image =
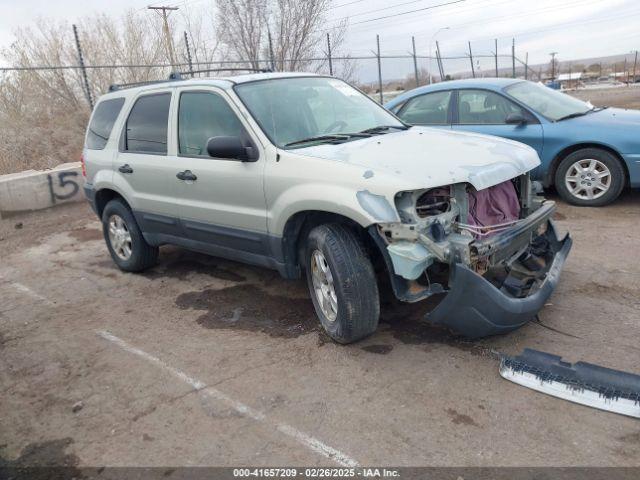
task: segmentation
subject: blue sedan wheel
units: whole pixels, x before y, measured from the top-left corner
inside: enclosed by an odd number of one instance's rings
[[[602,206],[612,202],[619,196],[625,184],[625,172],[619,160],[608,151],[596,148],[585,148],[570,154],[562,160],[555,174],[555,186],[562,198],[572,204],[582,206]]]
[[[599,198],[606,194],[611,185],[611,173],[605,164],[596,159],[588,159],[580,159],[570,166],[565,175],[565,184],[568,190],[576,197],[583,200],[594,200]]]

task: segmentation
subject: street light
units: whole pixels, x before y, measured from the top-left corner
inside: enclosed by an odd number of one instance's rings
[[[443,27],[437,30],[433,35],[430,40],[429,45],[429,82],[430,86],[433,82],[432,69],[432,45],[435,38],[440,32],[445,30],[449,30],[450,28],[448,25],[447,27]]]

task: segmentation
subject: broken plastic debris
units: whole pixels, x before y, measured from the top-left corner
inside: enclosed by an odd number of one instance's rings
[[[560,356],[525,348],[522,354],[514,357],[503,356],[500,365],[500,375],[504,378],[520,385],[560,398],[580,404],[633,417],[640,418],[640,375],[616,370],[584,362],[569,363],[563,362]]]

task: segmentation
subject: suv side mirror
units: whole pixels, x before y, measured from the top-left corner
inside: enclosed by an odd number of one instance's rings
[[[520,113],[509,113],[505,119],[505,123],[511,125],[521,125],[526,124],[526,120],[524,116]]]
[[[241,138],[236,136],[219,136],[215,137],[211,137],[207,142],[206,148],[208,155],[212,157],[251,162],[257,160],[255,148],[250,146],[245,146],[245,144]]]

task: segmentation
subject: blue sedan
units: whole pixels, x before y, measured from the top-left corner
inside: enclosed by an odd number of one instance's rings
[[[385,105],[406,123],[450,129],[470,131],[509,138],[529,145],[538,152],[542,164],[532,172],[533,179],[541,181],[545,188],[554,184],[560,196],[570,203],[583,206],[603,206],[615,200],[625,186],[640,187],[640,111],[603,107],[596,107],[567,95],[538,84],[524,80],[491,78],[451,81],[417,88],[401,95]]]

